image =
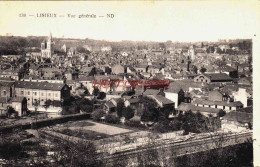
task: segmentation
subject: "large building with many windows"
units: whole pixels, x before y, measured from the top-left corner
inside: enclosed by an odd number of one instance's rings
[[[65,100],[69,99],[70,97],[70,89],[68,85],[64,84],[57,83],[39,82],[35,82],[17,81],[15,87],[15,95],[18,97],[26,97],[28,109],[34,110],[34,102],[38,102],[40,106],[44,106],[46,101],[49,100],[56,103],[60,103],[60,104]]]

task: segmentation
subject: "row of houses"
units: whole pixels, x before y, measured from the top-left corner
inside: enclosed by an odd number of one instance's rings
[[[58,104],[56,110],[61,110],[61,106],[62,102],[70,98],[70,87],[66,84],[57,83],[39,82],[16,81],[0,81],[1,101],[2,105],[1,112],[2,114],[7,111],[7,106],[12,106],[16,110],[17,110],[19,116],[23,115],[25,113],[25,109],[28,110],[34,111],[35,109],[35,103],[37,102],[39,106],[39,111],[44,110],[43,107],[44,106],[46,101],[49,100],[57,103]],[[19,107],[17,103],[14,103],[19,101],[22,105],[27,107]],[[23,103],[26,103],[26,105],[24,104]],[[13,106],[16,105],[17,104],[17,106]],[[56,112],[58,111],[53,111]]]

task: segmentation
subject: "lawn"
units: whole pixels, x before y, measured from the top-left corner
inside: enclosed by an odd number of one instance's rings
[[[70,124],[69,129],[73,130],[77,130],[79,129],[89,131],[93,131],[98,133],[105,134],[111,136],[120,134],[125,133],[133,132],[132,130],[118,127],[111,125],[109,125],[101,123],[95,122],[88,120],[84,121],[77,122]]]
[[[66,129],[62,129],[57,131],[59,132],[66,135],[82,138],[88,140],[97,140],[102,139],[108,137],[108,135],[102,133],[94,132],[96,131],[84,130],[79,129],[77,130]]]

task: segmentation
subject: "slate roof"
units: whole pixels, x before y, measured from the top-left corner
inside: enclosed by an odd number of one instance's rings
[[[208,78],[210,78],[212,82],[213,81],[221,81],[225,80],[228,81],[232,81],[232,78],[227,75],[228,74],[222,73],[205,73],[207,74],[202,74],[204,75]]]
[[[196,99],[192,102],[195,104],[210,105],[214,105],[227,106],[232,107],[243,106],[243,104],[239,101],[234,102],[218,101],[213,101],[202,99]]]
[[[140,99],[138,98],[134,98],[127,100],[130,102],[128,103],[134,104],[135,103],[139,103],[140,101]]]
[[[250,106],[248,107],[247,107],[236,110],[238,112],[244,112],[249,113],[253,113],[253,108],[254,107]]]
[[[160,90],[154,89],[148,89],[142,94],[145,95],[158,95],[160,92]]]
[[[11,82],[15,80],[14,79],[7,77],[9,78],[5,77],[0,77],[0,81],[7,81]]]
[[[10,87],[15,83],[13,82],[6,82],[0,81],[0,87]]]
[[[110,108],[112,108],[116,107],[111,101],[107,101],[105,104]]]
[[[182,111],[190,111],[188,110],[195,111],[205,112],[212,113],[216,113],[220,112],[221,109],[215,108],[204,107],[196,106],[190,103],[182,103],[178,106],[177,110]]]
[[[174,104],[174,102],[168,99],[163,96],[159,95],[157,95],[153,96],[153,97],[160,102],[162,102],[164,104]]]
[[[27,98],[24,97],[14,97],[9,101],[14,102],[21,102],[25,99]]]
[[[15,85],[15,87],[20,88],[34,89],[45,90],[50,90],[59,91],[66,85],[64,84],[55,83],[41,82],[31,82],[21,81],[17,81]]]

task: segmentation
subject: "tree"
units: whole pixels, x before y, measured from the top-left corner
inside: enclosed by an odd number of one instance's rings
[[[80,112],[80,107],[76,105],[72,106],[64,106],[62,110],[62,114],[64,115],[75,114]]]
[[[46,58],[44,62],[47,63],[52,63],[51,59],[49,58],[47,58],[47,60]]]
[[[94,87],[92,94],[95,96],[98,96],[100,91],[99,91],[98,87]]]
[[[103,117],[104,117],[106,113],[105,112],[105,111],[101,109],[96,109],[98,110],[93,111],[91,115],[93,119],[98,121],[99,120]]]
[[[143,97],[139,100],[142,102],[143,106],[143,112],[141,118],[144,121],[154,121],[158,120],[159,114],[159,110],[157,109],[157,105],[156,101],[150,98],[146,97]]]
[[[198,71],[198,68],[194,65],[192,65],[191,71],[195,73],[196,75]]]
[[[201,73],[204,73],[208,70],[206,68],[202,67],[200,70]]]
[[[52,105],[52,101],[50,100],[46,100],[44,106],[47,111],[47,107],[48,108]]]
[[[107,114],[109,115],[106,115],[105,120],[106,122],[116,124],[117,122],[118,124],[120,120],[119,119],[116,115],[111,114]]]
[[[169,127],[172,131],[176,131],[180,130],[182,124],[181,121],[177,120],[179,119],[174,119],[176,120],[171,121],[169,125]]]
[[[13,114],[15,117],[18,116],[18,113],[13,107],[9,106],[11,107],[8,107],[7,113],[7,117],[11,117]]]
[[[120,119],[123,115],[123,112],[125,109],[124,101],[122,99],[118,99],[120,100],[117,102],[116,112],[117,110],[117,115]]]
[[[124,116],[126,120],[128,120],[134,117],[135,113],[133,109],[129,106],[127,107],[126,107],[123,113],[123,117]]]
[[[102,92],[99,92],[97,99],[101,99],[102,100],[106,97],[106,93]]]
[[[88,75],[91,76],[93,76],[97,74],[96,67],[93,67]]]
[[[73,166],[84,167],[99,166],[101,165],[97,158],[97,154],[96,149],[93,143],[91,142],[83,142],[85,143],[80,142],[74,143],[63,140],[61,141],[63,142],[55,143],[54,149],[58,151],[55,151],[54,155],[51,156],[53,160],[53,162],[52,166]]]
[[[226,113],[224,110],[220,110],[217,114],[218,117],[223,117]]]

